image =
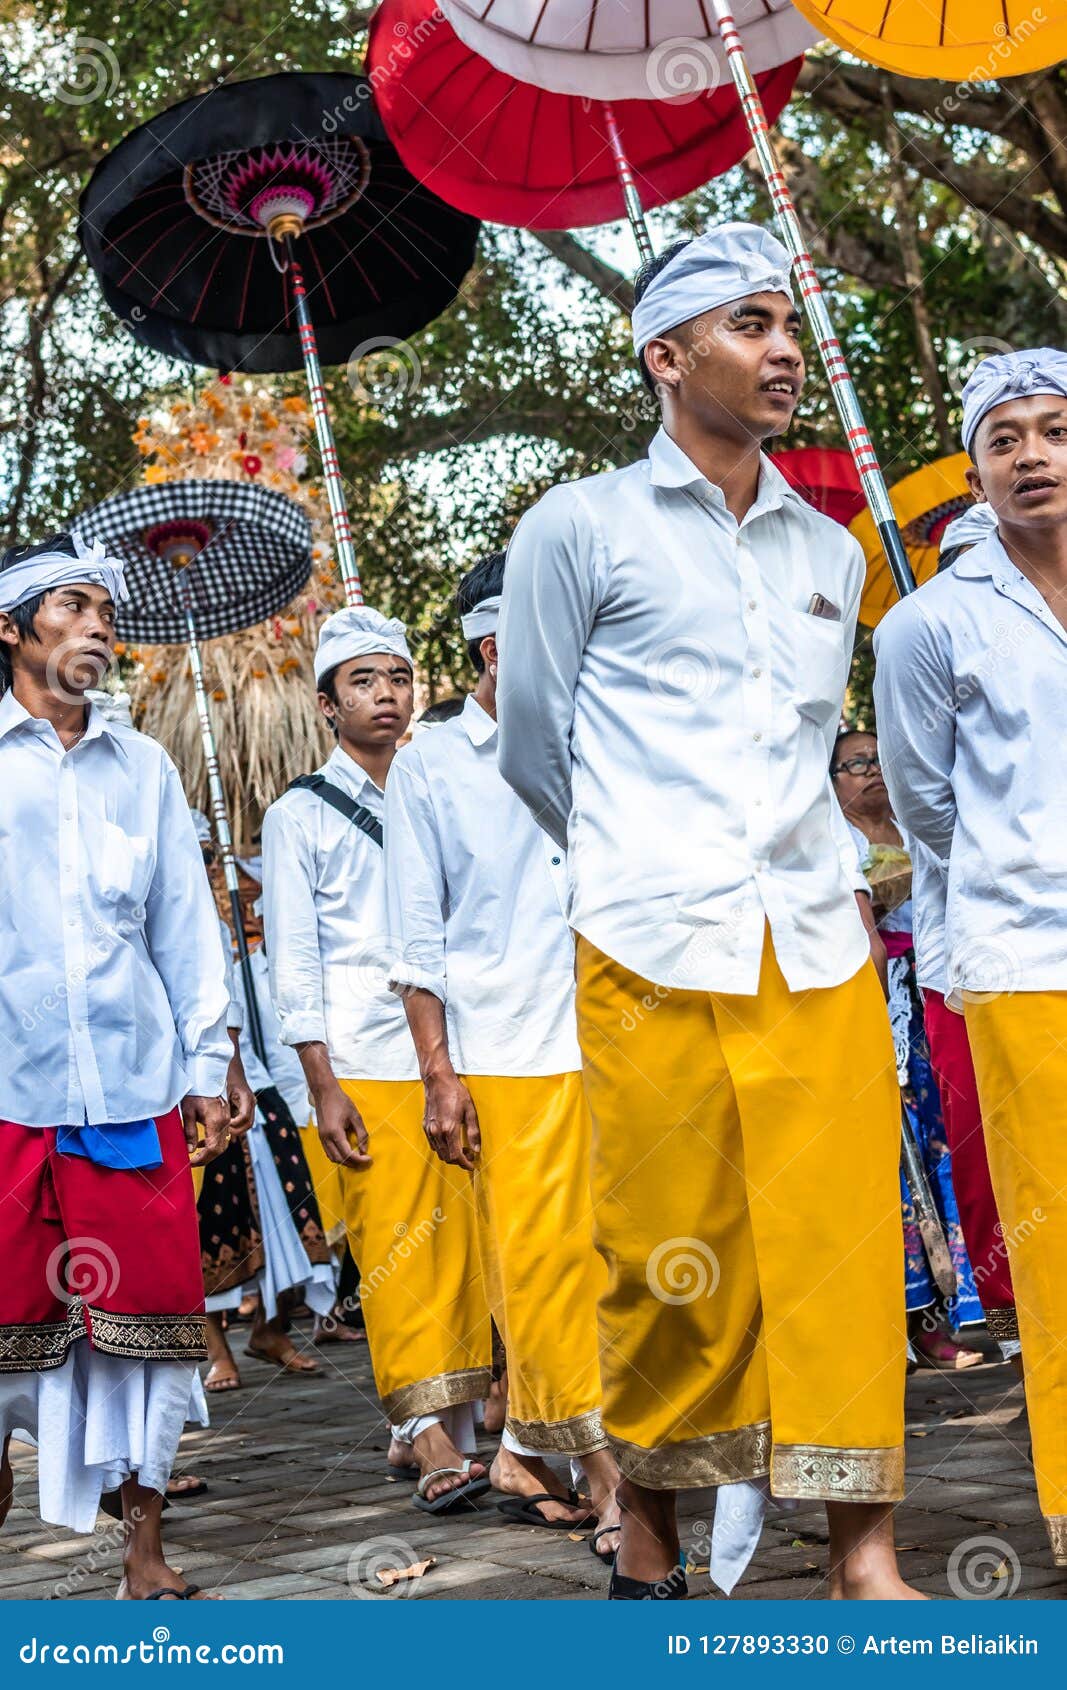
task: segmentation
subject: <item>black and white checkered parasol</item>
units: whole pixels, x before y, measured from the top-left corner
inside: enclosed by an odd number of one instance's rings
[[[261,486],[218,479],[188,479],[151,487],[139,487],[112,497],[80,516],[72,526],[85,540],[100,539],[111,553],[125,560],[130,599],[118,608],[117,631],[121,639],[153,644],[184,643],[188,637],[187,608],[192,609],[198,638],[220,637],[254,625],[280,610],[306,585],[312,568],[311,525],[305,512],[287,495]]]

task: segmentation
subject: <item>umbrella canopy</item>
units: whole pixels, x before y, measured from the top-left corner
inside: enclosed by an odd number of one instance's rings
[[[704,0],[549,0],[440,0],[440,9],[466,45],[515,78],[554,92],[613,100],[682,97],[729,81],[722,40]],[[730,9],[744,40],[751,70],[759,74],[801,56],[821,36],[787,0],[736,0]]]
[[[805,447],[773,452],[772,461],[796,490],[816,509],[847,527],[864,508],[865,498],[858,473],[850,453],[843,448]]]
[[[917,583],[921,584],[937,572],[940,540],[946,526],[973,502],[964,474],[972,460],[963,452],[939,459],[901,480],[890,489],[890,496]],[[859,621],[873,628],[898,597],[883,554],[876,529],[868,511],[862,511],[849,526],[864,550],[868,565]]]
[[[1067,57],[1067,21],[1062,6],[1048,6],[1062,15],[1052,20],[1029,0],[794,0],[798,9],[823,35],[861,59],[907,76],[976,82],[1026,74],[1049,67]]]
[[[367,62],[384,122],[407,168],[450,203],[483,219],[530,228],[563,228],[610,222],[624,215],[624,199],[602,105],[596,99],[549,92],[498,69],[460,39],[433,0],[385,0],[371,24]],[[613,108],[621,139],[645,209],[682,197],[736,164],[750,145],[744,117],[732,87],[675,101],[652,97],[620,100]],[[758,79],[772,123],[789,99],[801,62],[796,58]]]
[[[193,611],[196,634],[200,639],[227,635],[259,623],[285,606],[306,585],[312,569],[312,527],[303,509],[285,494],[265,488],[218,479],[186,479],[152,487],[137,487],[108,499],[75,519],[74,530],[86,539],[97,538],[125,561],[130,598],[117,609],[117,632],[123,640],[155,644],[186,643],[189,637],[187,608]]]
[[[435,196],[406,170],[377,117],[367,79],[339,74],[285,74],[226,85],[177,104],[133,131],[97,166],[82,196],[79,236],[109,303],[138,339],[165,353],[222,370],[277,371],[300,369],[303,357],[291,292],[268,229],[287,215],[297,228],[321,356],[327,364],[347,363],[354,350],[379,337],[398,339],[412,335],[448,307],[473,260],[478,224]]]

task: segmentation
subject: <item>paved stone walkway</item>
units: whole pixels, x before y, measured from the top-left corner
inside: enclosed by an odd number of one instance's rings
[[[437,1561],[410,1593],[420,1599],[597,1599],[604,1594],[607,1576],[582,1540],[503,1522],[486,1497],[476,1515],[433,1521],[410,1507],[411,1485],[387,1477],[385,1437],[364,1343],[321,1350],[322,1374],[314,1379],[285,1376],[266,1364],[240,1357],[244,1338],[234,1341],[246,1389],[211,1401],[214,1425],[183,1440],[181,1469],[204,1476],[210,1493],[168,1511],[166,1533],[169,1554],[191,1579],[230,1598],[349,1600],[381,1592],[377,1569],[406,1566],[432,1555]],[[919,1370],[908,1380],[908,1495],[897,1516],[904,1576],[931,1595],[950,1596],[949,1559],[957,1551],[956,1583],[973,1579],[986,1592],[1018,1599],[1067,1598],[1067,1574],[1052,1567],[1026,1454],[1028,1439],[1021,1387],[1008,1367],[993,1362],[959,1376]],[[94,1539],[42,1526],[35,1520],[35,1462],[32,1451],[15,1445],[16,1503],[0,1539],[0,1595],[12,1598],[96,1598],[112,1595],[118,1580],[120,1529],[102,1516]],[[749,1598],[823,1599],[827,1595],[825,1517],[819,1507],[769,1518],[758,1553],[738,1593]],[[713,1492],[695,1492],[685,1499],[683,1539],[691,1563],[706,1563]],[[706,1576],[689,1580],[697,1599],[722,1600]],[[307,1327],[299,1327],[297,1341],[307,1345]]]

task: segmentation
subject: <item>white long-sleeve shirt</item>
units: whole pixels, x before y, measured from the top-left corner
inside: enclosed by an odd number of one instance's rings
[[[722,497],[661,428],[642,463],[552,489],[519,523],[509,548],[500,625],[499,750],[501,772],[553,838],[568,845],[571,926],[619,963],[659,985],[751,994],[757,990],[765,922],[769,921],[778,962],[791,989],[835,985],[855,974],[870,950],[853,892],[861,886],[852,841],[827,772],[847,678],[865,566],[862,551],[845,529],[814,511],[764,458],[756,501],[739,526]],[[839,608],[839,622],[807,611],[816,592]]]
[[[90,709],[85,735],[67,751],[49,721],[32,717],[8,690],[0,701],[0,1117],[30,1126],[119,1124],[164,1115],[184,1094],[221,1095],[232,1048],[226,1033],[227,995],[218,920],[186,800],[175,768],[159,743]]]
[[[1060,751],[1067,738],[1067,634],[1033,584],[1015,567],[995,532],[887,614],[876,633],[876,700],[882,768],[897,816],[948,868],[945,944],[948,987],[978,991],[1067,989],[1067,784]]]
[[[385,805],[386,881],[389,923],[399,954],[390,971],[395,987],[423,987],[444,1002],[450,1054],[457,1073],[509,1076],[549,1075],[577,1070],[580,1064],[575,1015],[574,943],[564,915],[565,869],[562,850],[548,839],[497,770],[495,721],[469,696],[459,716],[420,736],[398,754],[390,773]]]
[[[383,850],[329,803],[305,788],[285,793],[267,810],[262,832],[264,933],[273,1001],[282,1041],[289,1046],[312,1041],[326,1042],[332,1069],[339,1079],[401,1079],[417,1077],[418,1067],[403,1008],[387,984],[392,953],[386,913]],[[366,772],[338,746],[319,772],[379,818],[383,814],[384,796]]]

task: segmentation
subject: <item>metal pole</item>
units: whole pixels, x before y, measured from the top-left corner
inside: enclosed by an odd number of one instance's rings
[[[335,442],[327,408],[316,338],[307,304],[305,284],[301,268],[294,255],[292,238],[287,233],[283,238],[288,262],[287,266],[309,393],[346,601],[349,606],[361,606],[364,601]]]
[[[624,149],[612,104],[604,101],[602,107],[616,168],[622,190],[625,208],[637,243],[642,265],[649,263],[655,257],[646,220],[631,166]]]
[[[915,581],[885,483],[841,345],[837,339],[812,260],[806,248],[798,215],[772,144],[763,103],[750,70],[728,0],[710,0],[747,126],[770,194],[783,241],[791,253],[799,290],[816,336],[818,348],[845,433],[897,590],[902,597],[915,589]]]
[[[207,772],[210,797],[217,839],[227,886],[245,994],[249,1033],[253,1048],[263,1067],[269,1070],[240,903],[238,875],[210,715],[194,615],[186,585],[185,611],[189,657]]]

